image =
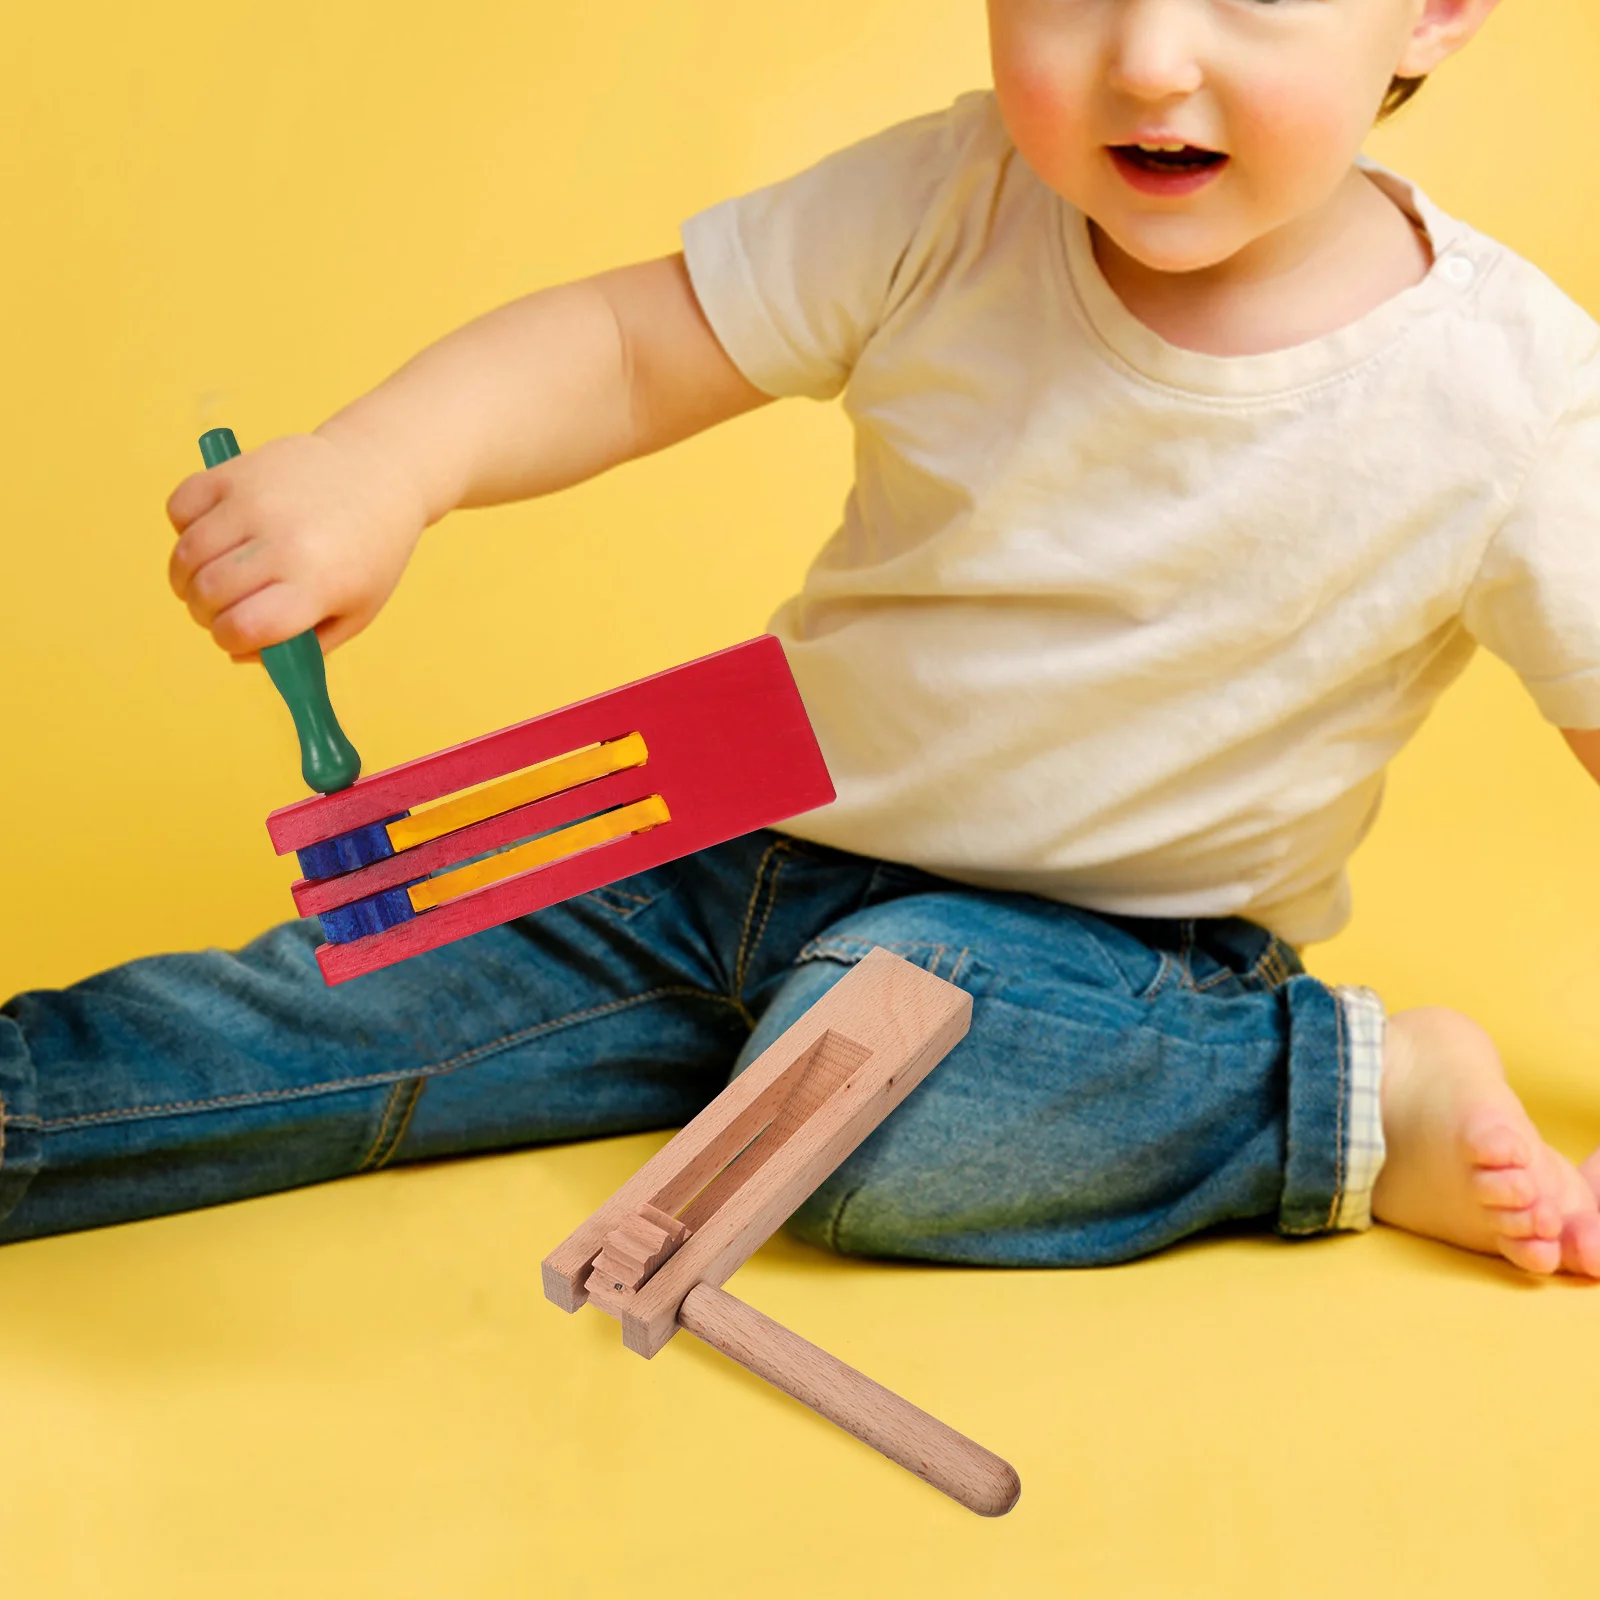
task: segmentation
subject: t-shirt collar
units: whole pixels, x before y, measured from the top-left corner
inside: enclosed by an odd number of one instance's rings
[[[1136,371],[1168,387],[1221,397],[1257,397],[1308,386],[1345,370],[1398,340],[1417,320],[1457,297],[1475,273],[1467,230],[1441,210],[1411,181],[1361,154],[1356,162],[1426,230],[1435,259],[1424,280],[1400,292],[1348,325],[1320,338],[1274,351],[1242,356],[1218,356],[1173,345],[1133,315],[1112,289],[1096,260],[1085,215],[1062,199],[1060,207],[1066,271],[1078,306],[1091,328],[1111,353]]]

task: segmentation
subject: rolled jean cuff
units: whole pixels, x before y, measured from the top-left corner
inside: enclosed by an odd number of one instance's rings
[[[0,1012],[0,1222],[16,1208],[40,1164],[41,1134],[35,1091],[33,1065],[19,1028],[12,1019]]]
[[[1303,1235],[1370,1228],[1372,1191],[1385,1156],[1379,1095],[1385,1024],[1383,1004],[1371,990],[1352,986],[1331,987],[1303,973],[1290,979],[1282,990],[1290,1018],[1287,1137],[1284,1187],[1276,1225],[1280,1234]]]
[[[1348,1065],[1348,1092],[1344,1136],[1344,1193],[1333,1225],[1339,1229],[1363,1230],[1372,1226],[1371,1194],[1387,1153],[1382,1128],[1380,1090],[1387,1014],[1378,995],[1369,988],[1337,985],[1334,991],[1341,1005]]]

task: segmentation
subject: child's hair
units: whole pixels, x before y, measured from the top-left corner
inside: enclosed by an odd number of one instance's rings
[[[1425,77],[1408,78],[1393,77],[1380,106],[1377,121],[1382,122],[1393,114],[1414,97],[1425,81]]]

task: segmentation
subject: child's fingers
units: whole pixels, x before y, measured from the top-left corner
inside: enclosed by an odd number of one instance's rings
[[[273,581],[236,602],[213,618],[210,630],[216,643],[235,659],[254,657],[263,649],[296,636],[313,625],[315,619],[308,616],[308,605],[304,595],[285,582]]]
[[[196,522],[176,542],[169,556],[169,585],[180,600],[189,601],[193,584],[200,571],[252,541],[243,519],[220,509]]]
[[[191,615],[201,626],[210,628],[218,615],[267,585],[283,577],[266,546],[258,540],[245,540],[204,565],[189,582],[186,603]]]
[[[325,656],[364,630],[372,620],[376,608],[366,604],[360,604],[350,610],[327,615],[315,624],[314,630],[321,648]]]
[[[225,473],[209,470],[193,474],[181,482],[166,501],[166,513],[176,532],[183,533],[191,523],[215,507],[225,495],[227,485]]]

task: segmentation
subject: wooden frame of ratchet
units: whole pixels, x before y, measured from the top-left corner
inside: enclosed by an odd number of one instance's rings
[[[364,776],[343,791],[312,797],[271,812],[266,825],[277,853],[297,851],[385,821],[394,855],[324,878],[302,879],[291,888],[300,915],[321,915],[456,865],[456,870],[405,890],[417,914],[382,931],[316,948],[316,958],[327,983],[339,983],[831,802],[835,791],[781,644],[772,634],[763,636],[394,768]],[[449,796],[449,803],[395,822],[395,815]],[[469,858],[526,840],[488,862],[471,865]],[[493,787],[466,796],[459,792],[493,780]]]
[[[962,1435],[725,1292],[720,1287],[966,1034],[972,1003],[967,993],[881,948],[876,947],[543,1261],[545,1296],[570,1313],[589,1301],[621,1321],[624,1345],[647,1358],[656,1355],[682,1326],[982,1515],[1001,1515],[1015,1505],[1021,1486],[1013,1467]]]

